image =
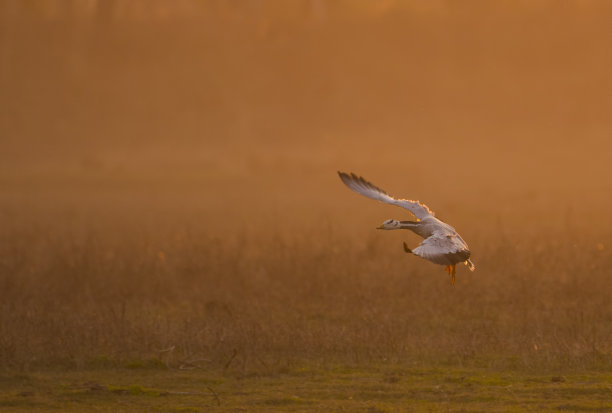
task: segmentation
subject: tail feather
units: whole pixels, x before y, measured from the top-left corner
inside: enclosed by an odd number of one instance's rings
[[[403,242],[404,251],[407,253],[413,253],[413,251],[409,248],[405,242]]]
[[[469,270],[473,272],[475,270],[475,266],[470,259],[469,259],[464,262],[466,266],[467,266]]]

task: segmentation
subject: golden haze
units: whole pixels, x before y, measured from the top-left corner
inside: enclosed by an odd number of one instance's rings
[[[522,365],[610,363],[612,267],[611,62],[609,29],[610,3],[604,1],[432,2],[402,1],[299,1],[292,7],[281,1],[86,2],[0,2],[0,338],[2,367],[23,367],[58,363],[85,364],[102,354],[117,360],[159,357],[171,365],[183,359],[205,358],[222,367],[234,354],[242,368],[303,359],[356,362],[437,358],[465,361],[490,356],[491,363],[510,359]],[[402,240],[414,247],[419,239],[408,233],[374,231],[384,219],[407,217],[403,211],[372,202],[345,189],[335,173],[339,169],[359,173],[393,194],[421,200],[457,229],[470,245],[477,272],[459,271],[454,289],[442,268],[403,253]],[[170,357],[160,350],[175,347]]]

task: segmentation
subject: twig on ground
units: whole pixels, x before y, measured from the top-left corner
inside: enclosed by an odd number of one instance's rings
[[[224,367],[224,370],[227,370],[232,362],[234,360],[238,353],[237,349],[233,349],[233,350],[232,354],[230,358],[227,362]]]

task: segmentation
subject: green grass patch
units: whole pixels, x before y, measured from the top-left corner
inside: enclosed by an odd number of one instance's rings
[[[377,413],[402,411],[413,412],[447,411],[456,412],[557,412],[562,411],[595,412],[612,411],[612,377],[606,372],[588,372],[555,374],[462,367],[430,368],[396,365],[342,366],[327,367],[303,365],[277,373],[258,374],[254,371],[243,375],[219,370],[162,370],[158,368],[119,368],[61,371],[48,371],[24,374],[4,373],[0,375],[0,409],[4,412],[86,411],[143,412],[193,412],[205,410],[219,412],[319,412],[340,411]]]

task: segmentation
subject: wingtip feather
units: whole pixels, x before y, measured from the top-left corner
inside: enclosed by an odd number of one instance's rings
[[[413,204],[423,210],[424,215],[428,214],[434,216],[435,216],[434,212],[424,204],[418,201],[403,199],[396,199],[383,189],[375,185],[364,178],[352,172],[347,173],[338,170],[338,174],[343,183],[352,190],[365,196],[376,200],[397,205],[409,210],[413,214],[419,218],[420,212],[414,210],[413,208],[400,205],[396,202],[401,202],[405,201]]]

